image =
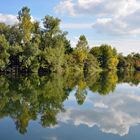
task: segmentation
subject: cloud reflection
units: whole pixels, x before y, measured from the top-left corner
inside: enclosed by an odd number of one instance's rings
[[[69,108],[66,109],[66,112],[60,113],[58,116],[58,121],[65,123],[72,123],[76,126],[83,125],[85,125],[89,127],[97,126],[101,131],[106,133],[117,134],[121,136],[127,135],[129,132],[130,127],[138,125],[140,122],[140,114],[139,110],[140,102],[140,96],[137,94],[126,93],[128,92],[127,90],[125,95],[125,89],[120,89],[117,93],[108,95],[109,96],[88,96],[88,100],[87,101],[84,105],[89,104],[90,102],[91,106],[85,109],[83,108],[81,109],[80,107],[76,106]]]

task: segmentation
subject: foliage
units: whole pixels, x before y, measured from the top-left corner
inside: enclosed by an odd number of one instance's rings
[[[70,42],[67,38],[67,32],[62,31],[60,28],[60,24],[61,20],[52,16],[46,15],[43,19],[43,26],[40,27],[40,23],[32,18],[29,7],[23,7],[18,13],[18,23],[14,25],[7,25],[3,23],[0,23],[0,54],[0,72],[8,71],[6,72],[23,73],[63,73],[72,72],[88,74],[93,74],[98,71],[104,70],[115,71],[116,69],[121,70],[133,70],[140,71],[140,53],[135,54],[133,53],[126,56],[121,55],[123,54],[117,54],[117,50],[108,45],[104,45],[98,46],[91,48],[88,46],[88,42],[85,36],[83,35],[80,36],[76,46],[72,47]]]
[[[32,31],[31,33],[33,26],[33,25],[31,21],[30,10],[28,7],[24,7],[21,9],[22,10],[18,12],[19,27],[21,33],[22,35],[24,45],[25,44],[29,42],[31,38],[31,35]]]
[[[138,53],[132,53],[126,56],[121,55],[123,54],[119,54],[118,58],[119,60],[118,66],[117,66],[119,70],[123,70],[128,71],[128,70],[132,71],[136,71],[134,70],[139,71],[140,69],[140,54]]]
[[[9,63],[9,56],[10,56],[8,52],[9,44],[6,39],[4,35],[0,35],[0,69],[3,70],[4,70]]]
[[[115,49],[110,46],[106,45],[102,45],[99,47],[93,47],[90,51],[91,54],[95,57],[96,57],[99,63],[101,68],[106,69],[112,70],[116,69],[118,62],[117,53]]]

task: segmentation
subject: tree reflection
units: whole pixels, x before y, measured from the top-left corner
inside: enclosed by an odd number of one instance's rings
[[[28,124],[30,120],[36,120],[38,115],[42,116],[40,120],[43,127],[46,127],[57,124],[56,118],[56,114],[60,111],[63,111],[63,102],[68,96],[68,95],[65,91],[64,81],[61,78],[63,77],[55,76],[50,77],[52,78],[44,77],[39,77],[35,75],[34,76],[14,78],[8,78],[0,77],[1,82],[0,87],[1,88],[0,93],[0,114],[1,118],[5,116],[10,116],[15,121],[16,127],[19,132],[23,134],[26,133]]]
[[[128,71],[120,71],[118,72],[119,82],[122,83],[128,83],[132,85],[138,85],[140,82],[140,72],[136,71],[130,71],[132,72]]]
[[[111,71],[106,71],[101,73],[97,75],[96,75],[92,78],[89,77],[88,80],[88,87],[89,87],[91,91],[96,92],[102,95],[105,95],[111,92],[113,92],[116,86],[117,80],[118,82],[118,77],[116,73],[117,72]],[[93,79],[93,82],[90,80]]]
[[[48,127],[53,126],[57,124],[57,119],[56,117],[59,112],[65,111],[64,106],[64,102],[68,97],[70,93],[74,90],[76,99],[78,104],[81,105],[85,102],[86,97],[88,93],[87,91],[90,90],[94,93],[98,93],[102,95],[105,95],[113,92],[115,88],[117,83],[127,82],[128,83],[138,85],[140,81],[140,73],[134,72],[133,73],[119,72],[118,73],[110,71],[111,72],[105,72],[97,73],[92,75],[84,75],[80,73],[74,73],[62,75],[53,74],[49,76],[40,76],[36,75],[26,76],[20,76],[16,77],[10,76],[0,76],[0,118],[4,118],[4,117],[8,116],[14,120],[17,130],[22,134],[26,133],[28,125],[30,120],[35,120],[40,119],[40,124],[44,127]]]

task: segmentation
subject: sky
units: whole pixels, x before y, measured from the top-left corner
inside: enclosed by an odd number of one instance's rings
[[[122,52],[125,55],[132,52],[140,52],[140,0],[42,0],[38,1],[32,0],[12,0],[14,1],[4,0],[5,1],[0,0],[0,22],[4,22],[8,24],[13,24],[17,21],[16,17],[18,12],[23,6],[27,6],[30,8],[33,19],[41,21],[45,15],[51,15],[57,17],[61,19],[61,29],[68,32],[68,37],[71,41],[72,46],[75,46],[77,42],[80,35],[85,35],[89,42],[89,46],[91,47],[103,44],[107,44],[111,45],[116,48],[118,52]]]

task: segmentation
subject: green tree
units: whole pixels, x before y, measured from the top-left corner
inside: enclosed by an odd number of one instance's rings
[[[108,45],[102,45],[99,47],[93,47],[90,51],[91,54],[96,57],[99,63],[101,68],[106,69],[113,70],[117,68],[118,62],[117,53],[116,49],[115,49]]]
[[[38,72],[38,71],[40,64],[39,66],[38,56],[40,53],[40,51],[38,47],[38,43],[33,42],[29,42],[31,43],[25,44],[27,45],[23,47],[23,51],[21,56],[20,54],[20,58],[21,68],[23,70],[25,70],[29,72]]]
[[[84,65],[84,70],[86,74],[94,74],[96,72],[101,70],[99,66],[99,64],[96,58],[97,57],[95,57],[90,53],[88,53],[87,58]]]
[[[9,63],[9,59],[10,55],[8,52],[9,46],[9,44],[6,39],[4,35],[0,35],[0,70],[3,70],[1,71],[5,70]]]
[[[33,25],[31,21],[30,10],[28,7],[24,7],[20,10],[22,11],[19,11],[18,15],[19,25],[19,29],[22,35],[23,42],[24,44],[28,43],[31,39],[32,29],[33,29]]]
[[[88,53],[88,43],[86,37],[83,35],[82,34],[79,38],[79,40],[77,44],[72,53],[71,58],[69,58],[68,63],[70,63],[71,66],[74,70],[83,72],[84,68],[84,64],[86,61]]]
[[[38,58],[40,53],[39,49],[40,43],[40,34],[39,23],[37,22],[32,22],[31,20],[30,9],[27,7],[23,7],[21,11],[19,11],[19,17],[18,15],[19,23],[19,28],[21,32],[23,40],[22,46],[22,50],[23,50],[20,56],[19,57],[19,61],[20,59],[21,66],[20,66],[22,71],[24,70],[30,72],[38,72],[39,67],[39,63]]]
[[[78,63],[82,63],[83,64],[87,58],[88,50],[88,43],[86,37],[83,35],[82,34],[79,38],[79,40],[76,46],[75,51],[74,53]]]
[[[45,18],[43,20],[44,28],[45,28],[42,34],[42,43],[40,49],[41,49],[41,53],[40,60],[41,68],[46,69],[48,69],[53,72],[61,72],[63,68],[64,63],[65,45],[67,45],[66,42],[66,33],[61,31],[59,25],[60,27],[60,20],[51,16],[45,16]]]

